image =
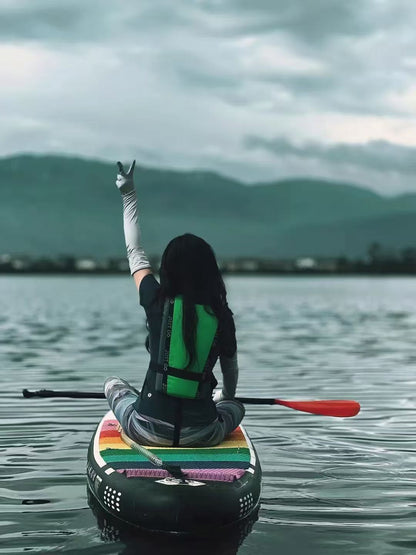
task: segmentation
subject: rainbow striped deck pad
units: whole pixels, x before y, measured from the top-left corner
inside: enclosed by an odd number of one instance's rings
[[[246,435],[242,427],[238,427],[224,442],[215,447],[195,448],[167,447],[155,447],[143,446],[165,462],[179,465],[188,479],[232,482],[242,477],[245,472],[253,473],[256,460],[256,455],[249,439]],[[106,467],[108,473],[114,470],[130,478],[141,477],[154,478],[163,478],[168,476],[167,471],[159,468],[152,464],[148,459],[125,443],[121,436],[121,428],[113,413],[110,411],[103,419],[95,437],[95,451],[101,467]]]

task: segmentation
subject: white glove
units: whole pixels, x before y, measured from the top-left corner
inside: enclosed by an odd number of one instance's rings
[[[123,209],[123,222],[125,241],[130,270],[132,275],[137,271],[142,269],[151,268],[149,261],[141,245],[141,233],[138,220],[137,197],[134,185],[133,174],[135,166],[135,159],[126,173],[121,162],[117,162],[120,173],[117,175],[116,184],[122,195]]]
[[[116,185],[122,194],[127,194],[135,190],[134,184],[134,180],[133,176],[136,160],[133,160],[132,164],[131,164],[129,169],[126,173],[121,162],[118,160],[117,164],[120,173],[117,176],[116,181]]]
[[[218,403],[220,401],[224,400],[224,396],[222,390],[215,390],[213,397],[213,399],[214,403]]]

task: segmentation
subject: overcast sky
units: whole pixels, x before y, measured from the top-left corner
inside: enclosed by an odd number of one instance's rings
[[[289,176],[318,176],[366,185],[387,194],[416,189],[416,4],[415,0],[110,0],[0,0],[0,157],[22,152],[73,154],[109,160],[137,158],[138,163],[152,167],[207,168],[250,182],[280,179]]]

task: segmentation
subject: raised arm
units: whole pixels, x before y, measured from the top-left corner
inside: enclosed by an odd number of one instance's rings
[[[144,277],[152,272],[150,264],[141,244],[141,233],[138,218],[137,197],[134,185],[134,181],[133,177],[135,165],[135,159],[126,173],[121,162],[117,162],[119,172],[116,180],[116,184],[122,196],[123,210],[123,222],[125,241],[127,252],[127,256],[131,273],[138,289],[139,289],[141,281]]]

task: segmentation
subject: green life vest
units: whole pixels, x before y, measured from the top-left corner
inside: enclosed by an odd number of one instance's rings
[[[189,356],[184,342],[182,326],[183,322],[183,299],[179,296],[174,299],[167,299],[165,303],[162,322],[156,383],[156,391],[162,392],[170,396],[191,399],[196,399],[200,397],[201,383],[207,380],[211,370],[210,357],[215,343],[218,324],[217,318],[208,312],[203,305],[196,304],[197,324],[194,360],[189,365]]]

